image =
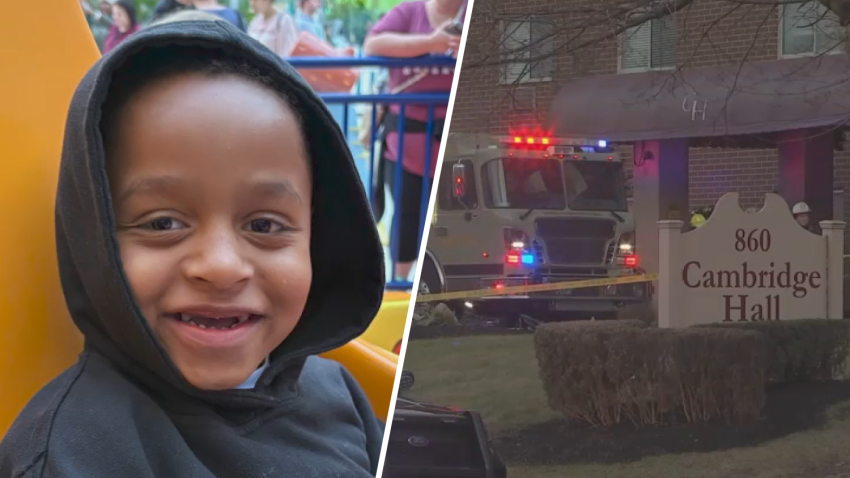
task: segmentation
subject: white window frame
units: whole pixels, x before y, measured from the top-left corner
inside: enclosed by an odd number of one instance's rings
[[[661,21],[661,19],[653,19],[639,26],[630,28],[618,36],[617,64],[618,73],[635,73],[651,71],[668,71],[677,69],[677,65],[661,67],[652,67],[652,23],[656,21]],[[649,28],[648,38],[649,54],[647,61],[646,67],[623,68],[623,49],[628,36],[632,30],[645,25]],[[670,15],[663,17],[671,19],[675,27],[674,33],[675,37],[674,45],[676,46],[675,56],[678,58],[678,45],[679,39],[678,22],[675,11],[668,14]]]
[[[535,83],[549,82],[553,81],[555,68],[553,63],[552,70],[548,76],[536,78],[532,78],[530,70],[523,73],[520,78],[514,77],[508,77],[507,69],[514,65],[523,65],[523,70],[526,70],[528,63],[516,62],[518,63],[508,63],[501,65],[499,73],[499,84],[503,85]],[[521,23],[527,23],[531,24],[537,21],[535,16],[523,19],[511,20],[502,20],[499,25],[500,31],[500,39],[505,39],[499,46],[501,50],[508,42],[507,36],[509,32],[508,28],[512,28],[512,24]],[[528,34],[528,42],[531,42],[531,25],[529,25]],[[504,58],[508,55],[499,51],[499,57]],[[521,54],[530,55],[529,50]],[[548,41],[554,42],[554,38]]]
[[[812,27],[813,45],[813,51],[793,54],[786,54],[784,51],[785,29],[784,25],[785,21],[785,8],[799,8],[809,2],[802,2],[798,4],[789,4],[783,5],[779,16],[778,35],[778,39],[777,46],[779,59],[787,59],[813,57],[819,55],[828,55],[841,54],[846,52],[845,47],[840,45],[827,52],[822,53],[818,53],[817,36]],[[816,0],[810,0],[810,2],[817,2],[819,7],[826,8]]]

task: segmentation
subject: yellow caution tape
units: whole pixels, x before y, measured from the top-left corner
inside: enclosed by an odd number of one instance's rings
[[[506,287],[497,289],[493,288],[436,294],[417,295],[416,303],[467,299],[506,295],[522,294],[594,287],[610,285],[649,282],[658,281],[658,274],[643,274],[611,278],[569,281],[541,284]]]

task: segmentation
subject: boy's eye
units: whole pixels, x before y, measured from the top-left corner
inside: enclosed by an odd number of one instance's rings
[[[153,220],[141,226],[143,229],[147,229],[155,231],[169,231],[173,230],[180,229],[187,227],[184,223],[174,218],[166,217],[162,217]]]
[[[247,228],[250,232],[266,234],[273,233],[281,232],[284,228],[283,226],[275,221],[268,219],[256,219],[251,221],[247,224]]]

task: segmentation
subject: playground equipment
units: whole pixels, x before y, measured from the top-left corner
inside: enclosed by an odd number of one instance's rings
[[[54,241],[53,212],[64,124],[71,97],[77,84],[99,54],[85,21],[78,0],[62,0],[54,2],[12,2],[4,12],[12,18],[39,18],[38,22],[8,22],[0,32],[0,56],[3,65],[0,82],[0,155],[3,159],[0,175],[0,220],[7,225],[0,237],[0,312],[4,325],[0,341],[0,438],[5,433],[17,414],[36,391],[74,362],[82,346],[81,336],[68,316],[59,281]],[[402,336],[407,309],[395,303],[404,299],[395,292],[390,309],[384,310],[364,337],[374,337],[378,347],[358,339],[324,356],[344,364],[362,385],[379,417],[387,418],[397,366],[397,356],[386,351]]]

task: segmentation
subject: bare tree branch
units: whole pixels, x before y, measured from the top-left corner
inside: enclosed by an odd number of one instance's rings
[[[555,56],[567,54],[619,37],[631,29],[651,21],[660,19],[683,10],[698,0],[669,0],[663,1],[643,0],[638,2],[608,2],[598,8],[569,8],[523,15],[490,15],[492,26],[488,31],[501,33],[500,38],[496,43],[483,41],[489,47],[486,52],[464,66],[466,68],[475,68],[523,63],[537,63]],[[557,19],[577,14],[582,15],[578,22],[572,21],[568,28],[553,28],[552,33],[513,48],[505,48],[506,41],[517,32],[518,26],[509,31],[503,31],[501,22],[533,22],[558,24]],[[841,26],[850,25],[850,0],[818,0],[826,9],[814,23],[819,21],[830,12],[836,15]],[[800,0],[722,0],[726,3],[737,5],[756,5],[770,7],[772,12],[777,6],[806,4]],[[545,53],[538,53],[539,47],[551,41],[555,42],[554,48]],[[585,38],[588,31],[594,33]],[[480,10],[476,4],[476,13]]]
[[[476,0],[462,74],[481,75],[474,70],[500,71],[499,90],[503,95],[497,102],[481,104],[486,120],[502,122],[508,112],[515,116],[525,94],[520,97],[520,89],[527,85],[531,94],[547,96],[557,91],[560,83],[574,78],[611,70],[611,53],[618,55],[618,63],[624,59],[623,45],[629,44],[634,34],[650,35],[647,31],[639,32],[639,27],[651,23],[652,38],[649,43],[650,52],[630,57],[640,62],[640,55],[648,55],[646,68],[667,70],[651,88],[648,96],[643,94],[634,101],[648,101],[686,79],[683,70],[697,66],[738,64],[727,74],[734,75],[728,97],[738,86],[738,79],[747,63],[766,59],[766,44],[775,45],[777,40],[769,37],[786,28],[810,28],[817,37],[813,51],[806,54],[813,61],[844,48],[847,33],[841,28],[839,34],[842,38],[834,40],[828,36],[839,26],[850,26],[850,0],[565,0],[553,6],[519,10],[508,0]],[[654,63],[659,57],[654,47],[656,28],[676,28],[672,33],[675,43],[674,62],[668,57],[659,64]],[[711,12],[706,19],[706,10],[704,2],[711,2]],[[791,9],[794,24],[784,23]],[[736,39],[731,42],[725,37],[732,30]],[[728,112],[727,97],[721,118]],[[533,33],[524,28],[530,24],[535,28]],[[539,117],[540,113],[533,108],[529,113]],[[545,83],[536,83],[542,76]],[[666,20],[673,15],[674,22]]]

